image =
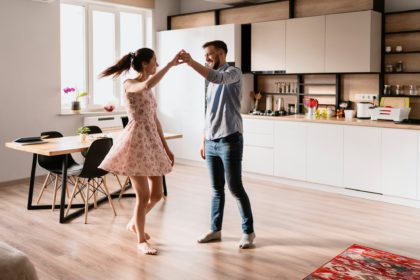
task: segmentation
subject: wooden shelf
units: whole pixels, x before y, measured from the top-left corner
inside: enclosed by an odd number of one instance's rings
[[[288,96],[317,96],[334,97],[337,95],[335,94],[326,94],[318,93],[314,94],[308,93],[274,93],[266,92],[263,94],[267,95],[271,95]]]
[[[393,94],[395,95],[383,95],[380,97],[390,97],[405,98],[419,98],[420,96],[420,95],[397,95]]]
[[[407,30],[405,31],[399,31],[385,32],[386,35],[398,34],[411,33],[415,33],[420,32],[420,30]]]
[[[408,74],[420,74],[420,72],[416,72],[418,71],[414,72],[384,72],[385,75],[390,75],[397,74],[395,75]]]
[[[402,52],[394,52],[386,53],[385,51],[385,55],[391,55],[406,54],[420,54],[420,51],[404,51]]]

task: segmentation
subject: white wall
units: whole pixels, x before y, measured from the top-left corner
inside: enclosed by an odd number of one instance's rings
[[[57,130],[62,132],[66,135],[75,134],[75,129],[82,124],[81,116],[64,117],[58,115],[60,111],[60,56],[59,33],[59,0],[51,4],[38,3],[28,0],[1,0],[0,5],[0,36],[1,40],[0,49],[0,91],[2,98],[0,104],[0,182],[29,177],[32,155],[27,153],[20,152],[5,148],[4,143],[19,137],[39,135],[40,131],[51,130]]]
[[[155,0],[155,9],[154,14],[155,26],[155,30],[158,31],[167,30],[167,16],[180,14],[181,13],[180,8],[180,0]]]

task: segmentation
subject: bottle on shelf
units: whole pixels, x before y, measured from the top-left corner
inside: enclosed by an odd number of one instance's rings
[[[416,85],[410,85],[409,90],[409,95],[417,95],[417,90]]]
[[[388,96],[391,95],[391,86],[389,85],[384,85],[384,90],[383,94],[384,96]]]
[[[396,85],[395,95],[404,95],[403,87],[399,85]]]
[[[401,73],[399,72],[403,72],[403,63],[402,61],[398,61],[395,67],[395,71]]]

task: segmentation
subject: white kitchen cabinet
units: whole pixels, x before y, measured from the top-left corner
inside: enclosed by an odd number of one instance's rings
[[[290,19],[286,21],[286,73],[320,73],[325,72],[325,16],[314,16],[316,17],[311,17]]]
[[[307,181],[328,185],[341,187],[343,184],[343,127],[338,125],[307,123],[307,130],[306,146],[307,152]]]
[[[418,145],[418,133],[415,131],[395,129],[382,129],[382,149],[381,153],[382,157],[382,174],[383,194],[399,197],[406,198],[416,199],[417,195],[417,187],[416,183],[417,175],[417,153],[416,153]]]
[[[381,184],[381,128],[353,126],[344,126],[344,187],[348,188],[377,193],[382,193]]]
[[[380,13],[373,11],[363,11],[357,12],[327,15],[326,20],[325,71],[330,73],[337,72],[380,72],[381,36],[381,17]]]
[[[280,121],[275,123],[275,133],[274,140],[275,138],[274,155],[274,175],[276,176],[304,181],[306,177],[306,124],[302,122],[282,122]]]
[[[280,21],[275,21],[256,23],[251,24],[251,71],[270,71],[285,70],[285,57],[286,53],[285,49],[286,45],[285,41],[286,37],[286,20],[278,20]]]
[[[274,157],[274,122],[269,120],[247,119],[243,119],[244,134],[243,132],[244,140],[243,167],[243,171],[269,175],[273,175]]]
[[[179,65],[170,70],[157,86],[158,115],[163,127],[165,131],[172,132],[182,133],[184,138],[168,142],[176,157],[183,159],[202,161],[199,152],[203,133],[205,108],[205,81],[203,77],[198,74],[187,65]],[[158,32],[157,39],[157,58],[159,63],[164,65],[174,57],[176,53],[183,49],[190,53],[194,59],[201,63],[205,63],[204,53],[202,46],[205,42],[218,39],[225,41],[228,47],[227,62],[235,62],[235,65],[240,66],[240,58],[241,30],[239,25],[228,24],[230,25],[223,25]]]

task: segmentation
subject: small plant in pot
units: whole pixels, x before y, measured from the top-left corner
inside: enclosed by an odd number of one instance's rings
[[[83,97],[88,95],[87,92],[78,92],[80,91],[73,87],[65,87],[63,90],[64,94],[69,94],[73,95],[74,100],[71,103],[71,110],[75,112],[79,112],[81,108],[79,98]]]
[[[80,141],[83,142],[85,142],[87,134],[91,131],[90,130],[88,127],[82,126],[84,127],[79,127],[77,131],[77,133],[78,133],[80,137]]]

